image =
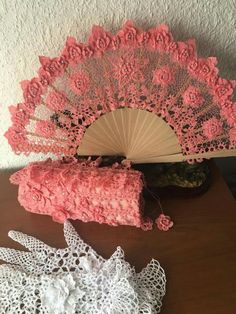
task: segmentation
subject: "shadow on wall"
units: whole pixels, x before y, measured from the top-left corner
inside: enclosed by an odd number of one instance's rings
[[[219,158],[215,159],[215,162],[229,187],[235,198],[236,198],[236,157],[232,157],[228,158]]]

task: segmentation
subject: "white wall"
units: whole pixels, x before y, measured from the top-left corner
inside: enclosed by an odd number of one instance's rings
[[[136,21],[138,26],[146,28],[163,22],[169,25],[176,39],[186,39],[190,37],[196,37],[198,45],[198,50],[203,57],[213,55],[218,57],[220,66],[221,74],[228,78],[236,78],[236,0],[230,0],[146,0],[12,0],[0,0],[0,168],[6,168],[22,166],[34,159],[45,158],[45,156],[34,155],[27,157],[14,155],[3,134],[10,124],[7,106],[22,101],[22,96],[19,81],[32,78],[36,73],[39,66],[38,55],[57,56],[64,43],[67,35],[75,36],[79,40],[84,40],[89,34],[92,24],[99,24],[110,30],[116,31],[126,19],[132,19]]]

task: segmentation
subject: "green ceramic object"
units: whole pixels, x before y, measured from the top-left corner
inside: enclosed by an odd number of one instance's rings
[[[170,190],[175,194],[183,194],[187,195],[198,194],[202,192],[206,191],[209,186],[210,180],[210,170],[208,162],[189,164],[186,162],[182,162],[180,163],[171,163],[149,164],[144,164],[134,165],[134,169],[135,168],[142,171],[144,175],[148,188],[155,192],[161,194],[170,192]]]
[[[147,171],[146,178],[150,184],[150,185],[155,186],[161,187],[172,186],[176,186],[186,188],[195,188],[201,186],[206,180],[209,174],[209,170],[208,166],[204,163],[191,165],[187,163],[173,163],[169,164],[157,164],[151,167],[150,171]]]

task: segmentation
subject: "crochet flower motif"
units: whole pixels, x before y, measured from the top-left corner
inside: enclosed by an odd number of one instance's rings
[[[169,66],[163,66],[165,67],[157,68],[153,73],[153,83],[156,84],[160,84],[162,86],[168,86],[172,81],[173,83],[174,77],[172,71]]]
[[[188,63],[188,68],[187,66],[188,71],[192,74],[197,75],[197,74],[199,70],[199,61],[195,58],[193,59]]]
[[[141,227],[142,230],[147,231],[152,230],[153,226],[153,222],[148,216],[147,218],[143,220]]]
[[[218,70],[216,67],[216,62],[217,64],[216,58],[208,58],[207,60],[201,61],[200,62],[200,67],[198,77],[204,81],[205,80],[214,86],[216,79],[217,81]]]
[[[85,46],[87,45],[83,46],[82,53],[83,57],[85,58],[89,58],[94,54],[94,50],[89,46]]]
[[[35,131],[36,134],[42,136],[46,138],[50,138],[50,137],[54,136],[56,129],[56,127],[54,123],[50,121],[44,120],[40,120],[42,121],[37,121]]]
[[[86,93],[89,88],[90,80],[89,76],[84,72],[82,71],[81,71],[73,73],[69,78],[69,81],[70,87],[74,93],[78,94],[76,95],[82,95]]]
[[[66,44],[65,48],[63,52],[66,56],[70,64],[71,63],[75,63],[81,61],[83,58],[83,45],[77,43],[75,38],[73,37],[67,37]]]
[[[173,222],[170,217],[163,214],[163,213],[161,214],[160,214],[158,218],[155,220],[155,224],[156,223],[159,230],[163,231],[167,231],[173,226]]]
[[[226,118],[227,121],[230,126],[236,126],[236,102],[228,101],[227,101],[222,104],[221,105],[221,111],[222,115]]]
[[[168,52],[173,53],[177,51],[178,47],[178,43],[173,41],[171,41],[168,46],[167,49]]]
[[[121,39],[124,44],[132,45],[136,43],[137,39],[137,31],[135,27],[134,26],[133,21],[130,21],[130,20],[126,22],[123,28],[118,34],[119,35]]]
[[[42,67],[45,71],[49,73],[52,82],[55,78],[62,75],[68,63],[65,57],[53,58],[49,58],[44,56],[40,56],[39,58],[40,64],[41,62]]]
[[[40,67],[38,71],[39,81],[43,89],[43,91],[45,91],[50,83],[52,82],[52,77],[51,77],[49,72],[47,71],[42,67]]]
[[[148,43],[150,39],[151,35],[150,36],[150,32],[143,32],[138,35],[138,40],[137,38],[139,45],[144,45]]]
[[[30,102],[26,102],[18,104],[19,109],[26,111],[29,115],[33,114],[35,110],[36,106],[34,103]]]
[[[44,207],[46,206],[49,208],[51,205],[51,201],[49,196],[49,192],[45,187],[41,186],[40,190],[33,186],[27,188],[23,185],[22,184],[19,188],[20,193],[18,198],[20,203],[27,208],[30,208],[32,212],[41,212]]]
[[[195,57],[196,51],[195,53],[196,47],[195,40],[191,39],[186,42],[178,42],[178,47],[174,52],[174,56],[173,54],[174,59],[182,64],[186,64]]]
[[[26,102],[31,102],[35,104],[36,104],[40,103],[41,99],[42,89],[42,87],[38,78],[33,78],[32,80],[28,81],[26,80],[21,82],[21,86],[23,90],[23,95]]]
[[[26,111],[21,109],[19,104],[18,103],[17,107],[13,106],[11,106],[10,105],[9,110],[11,114],[11,119],[14,125],[20,124],[23,125],[27,124],[29,120],[29,115]]]
[[[138,81],[140,82],[144,80],[144,76],[142,72],[142,70],[147,63],[148,63],[147,59],[141,58],[136,58],[134,54],[134,52],[128,52],[122,56],[117,59],[110,61],[113,65],[113,71],[114,69],[113,75],[118,81],[120,88],[124,87],[127,84],[132,82],[132,81],[136,82]]]
[[[203,132],[206,137],[210,140],[217,136],[221,134],[223,130],[222,127],[222,122],[216,118],[214,117],[213,117],[203,123],[202,126]]]
[[[66,102],[66,96],[62,93],[54,91],[51,91],[47,96],[46,100],[45,101],[47,105],[51,110],[56,111],[63,110],[65,108]]]
[[[184,104],[193,106],[194,107],[201,105],[203,102],[203,98],[199,89],[194,86],[189,86],[185,92],[183,94],[183,100]]]
[[[203,81],[205,80],[210,82],[211,81],[215,78],[216,78],[218,73],[218,69],[216,67],[217,63],[217,59],[214,57],[210,57],[206,59],[200,59],[202,58],[197,59],[195,58],[191,60],[188,64],[188,69],[189,73],[193,74],[195,77]]]
[[[79,297],[83,297],[86,293],[79,288],[80,287],[76,287],[76,282],[71,274],[67,273],[63,278],[56,278],[48,285],[47,289],[42,296],[42,304],[47,306],[50,312],[55,314],[68,313],[75,313],[76,301]]]
[[[172,41],[172,37],[170,33],[169,34],[168,26],[163,24],[164,25],[161,25],[156,28],[150,30],[151,37],[150,39],[150,43],[152,47],[152,48],[157,49],[163,50],[167,49],[167,48]]]
[[[94,48],[97,52],[99,54],[103,52],[110,46],[111,40],[111,36],[106,32],[105,32],[103,28],[99,26],[93,26],[92,31],[92,35],[89,39],[89,42]]]
[[[56,207],[54,206],[55,211],[52,213],[52,217],[53,221],[61,223],[64,223],[69,217],[69,213],[65,210],[64,209],[64,208],[60,206],[56,206]]]
[[[215,86],[214,87],[214,95],[216,99],[216,100],[221,101],[223,100],[224,101],[230,97],[233,93],[233,89],[234,87],[232,83],[228,80],[220,78],[219,78]]]
[[[118,49],[120,47],[121,41],[120,37],[117,35],[116,35],[112,37],[111,44],[111,48],[114,50]]]
[[[16,147],[21,144],[25,143],[26,139],[25,134],[16,130],[15,130],[14,126],[10,128],[4,134],[6,138],[7,138],[9,142],[12,146],[16,146]]]

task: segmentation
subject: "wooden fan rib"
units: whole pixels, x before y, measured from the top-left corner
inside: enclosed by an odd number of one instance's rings
[[[124,144],[123,144],[121,139],[119,135],[120,134],[119,129],[119,125],[117,124],[115,112],[117,111],[114,111],[110,113],[111,115],[114,127],[114,131],[116,135],[116,139],[119,144],[118,145],[120,148],[122,152],[124,149]],[[120,110],[122,109],[117,109]]]
[[[147,132],[147,136],[145,140],[145,144],[144,146],[145,148],[148,144],[148,137],[151,137],[151,141],[152,141],[151,145],[152,145],[154,141],[157,145],[162,145],[167,142],[171,139],[173,139],[172,142],[175,141],[177,146],[178,144],[179,146],[177,138],[173,130],[169,127],[167,123],[162,120],[161,118],[157,117],[153,117],[158,119],[158,125],[155,125],[155,133]],[[154,119],[152,120],[156,122],[156,120]]]
[[[146,158],[159,157],[172,155],[180,153],[180,150],[177,150],[178,147],[174,146],[170,147],[169,149],[162,150],[161,151],[159,147],[155,150],[156,149],[152,147],[150,150],[143,151],[145,152],[142,155],[138,155],[141,156],[140,158]],[[128,158],[139,158],[137,155],[129,155]]]
[[[127,111],[126,110],[125,108],[123,109],[121,109],[116,112],[113,113],[113,118],[116,122],[117,139],[118,138],[119,138],[121,143],[121,149],[124,155],[126,155],[127,145],[127,141],[126,139],[127,137],[125,133],[125,126],[124,117],[123,113]]]
[[[114,155],[118,154],[117,153],[117,150],[116,150],[110,146],[108,146],[102,143],[94,142],[93,140],[89,140],[89,138],[87,138],[86,145],[86,147],[82,147],[84,146],[78,148],[78,154],[81,155],[106,155],[111,153]]]
[[[182,151],[181,148],[181,147],[178,143],[175,138],[171,137],[173,138],[169,138],[167,141],[160,143],[154,138],[151,138],[149,142],[148,140],[145,146],[144,144],[142,151],[144,152],[150,147],[152,147],[158,150],[158,151],[161,150],[163,151],[168,150],[174,147],[176,148],[172,151],[172,153],[176,153]]]
[[[95,141],[92,139],[87,138],[85,146],[80,146],[78,149],[78,154],[82,155],[86,153],[87,154],[88,154],[88,150],[92,155],[98,155],[102,154],[98,152],[104,151],[103,155],[106,152],[112,152],[113,155],[117,153],[118,151],[118,150],[113,148],[111,145],[107,145],[107,143],[104,143]]]
[[[133,131],[131,138],[131,145],[129,149],[129,151],[132,151],[133,149],[133,145],[135,134],[137,134],[137,130],[138,124],[139,119],[141,110],[134,109],[137,114],[136,120],[134,124]]]
[[[91,151],[91,146],[92,146],[96,147],[96,151],[98,148],[100,144],[102,150],[105,147],[109,150],[114,152],[119,150],[119,148],[115,146],[116,142],[112,136],[113,135],[107,134],[107,130],[103,128],[103,124],[99,125],[99,124],[95,126],[95,128],[88,129],[84,136],[78,150],[82,155],[82,152],[86,151],[86,146],[89,145]]]
[[[91,125],[85,134],[79,149],[80,152],[89,151],[85,149],[87,144],[89,148],[90,153],[93,146],[97,151],[100,146],[100,151],[104,151],[104,150],[119,154],[126,155],[128,158],[151,157],[156,154],[162,156],[180,152],[180,148],[173,130],[160,118],[146,111],[137,109],[123,108],[107,114],[101,117]]]
[[[133,151],[137,151],[136,152],[141,149],[142,149],[142,143],[145,143],[145,138],[147,138],[147,135],[150,134],[151,130],[151,129],[155,123],[155,119],[148,119],[149,116],[145,114],[142,126],[140,128],[141,135],[140,137],[138,133],[137,136],[137,137],[135,142],[133,146]],[[147,120],[150,120],[147,126],[148,127],[144,127]],[[128,152],[131,154],[132,154],[132,151]]]
[[[164,155],[172,153],[177,153],[181,152],[181,148],[178,142],[177,141],[176,137],[172,136],[174,135],[172,134],[166,138],[166,141],[158,141],[158,136],[161,136],[157,134],[156,138],[154,135],[151,139],[147,138],[145,143],[140,151],[139,150],[140,155],[146,156],[147,152],[150,151],[150,147],[152,151],[158,153],[156,152],[162,153],[159,155]]]
[[[92,142],[98,146],[101,144],[105,145],[109,147],[111,146],[112,142],[108,137],[103,134],[103,132],[99,133],[100,132],[94,133],[96,132],[91,132],[87,134],[86,135],[86,141],[90,142],[90,143]],[[83,142],[80,146],[82,147],[83,146]]]
[[[127,152],[128,144],[127,127],[127,119],[128,113],[127,115],[123,114],[123,109],[121,112],[120,110],[121,116],[121,128],[120,128],[122,139],[123,137],[124,145],[124,151],[126,155]]]
[[[106,120],[106,116],[103,116],[104,119],[100,121],[99,120],[95,121],[97,122],[96,129],[94,129],[94,136],[96,137],[99,133],[99,131],[101,131],[102,139],[107,142],[110,141],[110,145],[113,145],[114,149],[116,149],[115,148],[119,150],[119,146],[117,142],[117,138],[115,133],[113,132],[112,128],[108,125]],[[108,129],[107,131],[106,127],[107,125]]]

